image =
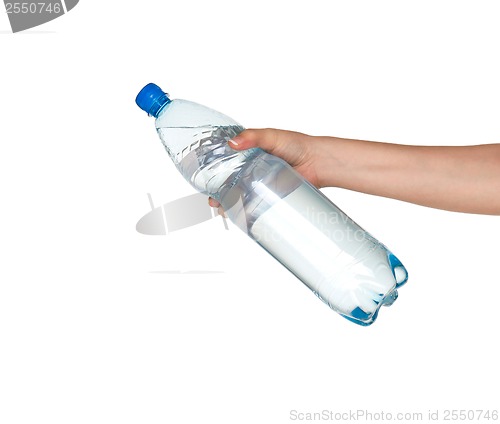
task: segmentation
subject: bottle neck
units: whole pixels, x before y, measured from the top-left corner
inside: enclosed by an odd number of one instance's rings
[[[156,118],[158,118],[159,115],[162,110],[172,101],[167,95],[168,94],[164,94],[164,95],[157,99],[151,107],[148,113]]]

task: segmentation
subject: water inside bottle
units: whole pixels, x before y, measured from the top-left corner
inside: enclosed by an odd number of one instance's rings
[[[333,309],[349,319],[363,325],[369,325],[375,320],[380,306],[392,304],[397,297],[396,288],[407,280],[406,271],[399,261],[380,243],[360,227],[327,199],[318,195],[317,191],[306,182],[272,206],[257,218],[250,231],[255,240],[284,264],[324,302]]]
[[[297,184],[297,175],[291,168],[280,165],[280,185],[270,189],[270,181],[247,172],[253,156],[262,162],[261,173],[272,178],[275,170],[261,156],[263,152],[259,148],[240,152],[231,149],[227,142],[243,130],[240,126],[202,127],[157,128],[158,132],[167,151],[184,177],[200,191],[217,199],[224,186],[224,199],[233,198],[231,205],[236,205],[226,210],[234,222],[309,287],[322,301],[345,317],[361,325],[370,325],[376,318],[380,306],[392,304],[397,297],[397,287],[406,282],[407,273],[400,261],[382,244],[367,233],[310,184],[304,181]],[[247,171],[240,172],[245,166]]]
[[[237,152],[228,145],[229,140],[244,130],[241,126],[207,126],[196,127],[165,127],[157,128],[158,133],[168,153],[184,177],[198,190],[210,196],[217,197],[218,190],[230,176],[237,172],[242,163],[254,154],[256,149],[251,149],[244,152]]]

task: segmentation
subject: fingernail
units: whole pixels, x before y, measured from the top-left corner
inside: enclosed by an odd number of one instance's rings
[[[235,138],[229,140],[229,143],[234,144],[232,145],[238,146],[239,144],[239,139],[237,135],[236,137],[233,137]]]

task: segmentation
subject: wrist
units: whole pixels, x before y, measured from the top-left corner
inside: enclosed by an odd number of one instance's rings
[[[342,178],[346,171],[346,162],[342,154],[343,144],[346,140],[333,137],[315,136],[311,136],[308,142],[311,157],[310,162],[316,173],[317,183],[318,187],[343,187]]]

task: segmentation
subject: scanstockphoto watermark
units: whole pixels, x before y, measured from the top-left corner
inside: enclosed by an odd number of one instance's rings
[[[166,235],[172,232],[182,230],[202,223],[218,217],[222,217],[223,227],[225,230],[229,230],[225,217],[219,214],[217,209],[209,207],[206,196],[202,194],[198,193],[176,199],[159,206],[155,206],[152,195],[148,192],[147,195],[151,210],[137,221],[136,226],[136,231],[145,235]]]
[[[56,0],[34,1],[14,1],[4,0],[5,10],[8,16],[11,28],[13,33],[20,32],[46,23],[66,14],[78,4],[80,0]]]
[[[367,237],[367,233],[363,230],[359,228],[345,227],[326,227],[322,226],[316,228],[321,230],[321,234],[333,241],[337,243],[353,242],[354,241],[360,243],[366,241]],[[256,241],[265,242],[276,242],[283,241],[283,234],[279,231],[275,231],[271,226],[267,226],[260,229],[258,233],[254,231],[252,233]]]
[[[311,206],[307,206],[302,210],[298,209],[294,211],[290,211],[290,218],[294,220],[290,227],[293,228],[293,223],[299,223],[310,226],[311,229],[317,230],[324,236],[337,243],[345,244],[350,242],[359,243],[365,242],[367,239],[371,239],[368,234],[346,215],[339,210],[321,210]],[[277,242],[282,241],[283,234],[279,231],[275,231],[274,226],[263,226],[258,233],[253,234],[257,241],[268,242]],[[287,219],[287,217],[280,217],[279,220]],[[305,229],[302,225],[300,229]]]
[[[335,422],[352,421],[364,421],[368,420],[373,421],[391,421],[395,420],[402,421],[424,421],[424,414],[421,412],[397,412],[375,411],[369,411],[365,409],[350,410],[344,411],[334,411],[325,409],[325,410],[313,412],[307,412],[295,410],[291,410],[289,415],[290,421],[331,421]]]
[[[326,409],[319,411],[301,411],[293,409],[289,411],[289,418],[291,421],[302,422],[326,421],[335,422],[358,421],[392,421],[396,422],[429,421],[455,421],[478,422],[493,422],[498,421],[499,417],[498,410],[490,409],[456,409],[428,410],[424,412],[406,411],[391,411],[379,410],[375,411],[364,409],[360,409],[341,411],[335,411]]]
[[[160,206],[155,206],[151,194],[147,193],[151,210],[138,221],[136,225],[137,232],[147,235],[165,235],[171,232],[191,227],[221,216],[224,230],[229,230],[226,217],[219,214],[218,209],[208,207],[207,197],[201,193],[197,193],[171,201]],[[343,245],[352,241],[356,245],[368,240],[372,241],[371,236],[358,226],[343,213],[334,211],[326,212],[308,206],[302,212],[304,217],[300,222],[309,224],[316,229],[321,236]],[[251,234],[256,241],[266,244],[270,242],[282,242],[284,237],[289,237],[290,233],[281,231],[277,221],[281,222],[287,218],[281,216],[272,218],[272,213],[270,221],[265,221],[267,225],[258,225]],[[241,198],[228,212],[230,216],[237,216],[235,225],[245,232],[255,223],[255,217],[246,216]],[[292,215],[301,213],[298,211],[293,211]],[[289,227],[294,229],[293,222]]]

